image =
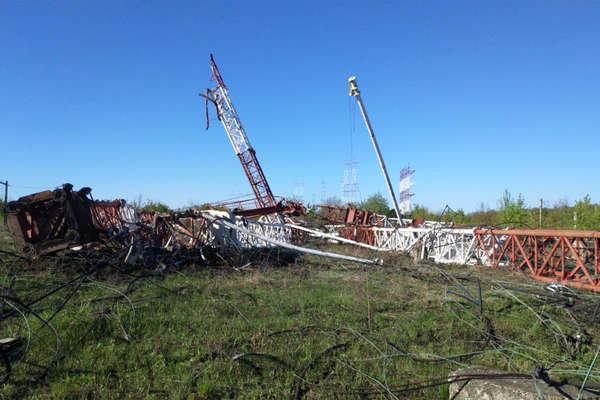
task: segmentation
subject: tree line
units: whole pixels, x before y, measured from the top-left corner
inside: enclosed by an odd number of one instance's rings
[[[591,197],[587,195],[571,204],[566,200],[561,200],[550,206],[545,204],[540,207],[528,207],[523,195],[519,194],[515,196],[506,189],[498,202],[498,207],[494,209],[489,209],[482,204],[477,211],[467,212],[460,208],[455,210],[448,206],[440,211],[434,211],[422,205],[415,205],[410,213],[404,217],[445,222],[460,225],[494,226],[503,227],[581,229],[588,230],[600,230],[600,204],[592,202]],[[349,206],[365,209],[378,214],[395,217],[395,213],[384,196],[380,193],[375,193],[363,201],[353,204],[343,204],[339,198],[333,197],[328,199],[323,203],[340,207]],[[148,211],[170,212],[169,206],[161,202],[150,200],[142,201],[141,196],[130,203],[137,209]],[[317,212],[316,205],[307,205],[308,211],[312,214]],[[202,209],[211,208],[210,204],[204,204],[195,206]],[[0,199],[0,219],[4,210],[4,204]]]
[[[457,225],[472,225],[522,228],[552,228],[571,229],[600,230],[600,204],[592,202],[591,197],[587,195],[571,204],[566,200],[561,200],[552,205],[545,204],[535,207],[528,207],[522,194],[514,195],[507,190],[505,190],[498,202],[498,207],[494,209],[489,209],[482,204],[477,211],[466,212],[462,209],[453,209],[447,205],[442,211],[434,211],[422,205],[415,205],[412,210],[406,217],[445,222],[451,222]],[[384,196],[380,192],[370,196],[364,201],[350,205],[359,208],[366,209],[375,213],[395,217],[395,213]],[[326,204],[342,206],[341,202],[336,198],[327,199]]]

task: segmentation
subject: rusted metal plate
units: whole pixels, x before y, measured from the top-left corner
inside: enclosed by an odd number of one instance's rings
[[[280,201],[274,206],[260,208],[246,209],[236,209],[232,211],[235,215],[247,217],[252,217],[275,214],[293,215],[295,216],[306,215],[306,209],[303,204],[298,202],[286,201]]]
[[[65,184],[62,188],[51,191],[45,191],[22,197],[16,201],[9,202],[7,206],[7,220],[9,230],[13,236],[17,245],[23,250],[28,250],[35,254],[42,254],[59,250],[67,247],[72,243],[89,242],[97,239],[97,232],[94,226],[90,208],[91,200],[87,197],[92,189],[86,188],[74,192],[71,184]]]
[[[359,225],[364,226],[384,226],[387,218],[386,216],[373,213],[367,210],[351,207],[344,208],[330,205],[321,205],[319,206],[325,213],[325,219],[329,222],[333,224]]]

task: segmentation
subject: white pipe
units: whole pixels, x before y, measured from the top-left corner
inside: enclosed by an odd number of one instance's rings
[[[373,250],[380,251],[388,251],[387,249],[383,249],[375,246],[370,245],[341,237],[326,233],[314,230],[304,227],[297,225],[291,224],[287,224],[288,227],[299,230],[307,232],[319,237],[327,238],[344,243],[346,243]]]
[[[379,262],[378,260],[373,260],[350,256],[336,253],[320,251],[314,249],[306,248],[275,240],[272,239],[260,234],[255,233],[245,228],[236,225],[224,219],[218,219],[202,212],[203,217],[210,220],[210,221],[244,233],[245,234],[250,235],[277,246],[304,253],[331,258],[340,259],[367,264],[375,264]]]

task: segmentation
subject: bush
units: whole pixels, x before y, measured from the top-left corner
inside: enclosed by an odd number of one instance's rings
[[[593,229],[597,230],[600,229],[600,206],[596,204],[592,204],[590,196],[586,195],[582,200],[577,201],[573,207],[574,227],[581,229]]]
[[[162,213],[167,213],[171,211],[171,210],[166,204],[156,201],[151,200],[147,200],[141,208],[142,211],[150,211]]]
[[[385,198],[381,193],[377,193],[372,195],[359,205],[359,208],[365,209],[371,212],[378,214],[388,215],[390,211],[387,200]]]
[[[529,226],[529,213],[525,207],[525,200],[521,194],[518,195],[516,199],[512,197],[511,193],[506,189],[500,201],[500,212],[502,223],[507,226],[516,227],[524,227]]]

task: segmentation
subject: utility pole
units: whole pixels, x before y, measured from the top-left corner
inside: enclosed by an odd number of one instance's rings
[[[7,217],[6,210],[7,212],[8,193],[8,182],[7,180],[3,182],[0,182],[0,184],[4,185],[4,196],[3,215],[4,223],[6,226],[7,222]]]
[[[540,199],[539,214],[539,227],[541,230],[542,226],[542,221],[543,203],[543,198]]]
[[[349,89],[349,95],[355,97],[360,109],[363,118],[368,131],[377,156],[382,172],[384,176],[389,194],[393,202],[394,209],[397,216],[399,225],[403,226],[401,214],[391,182],[378,144],[372,127],[360,94],[355,76],[348,77]]]

